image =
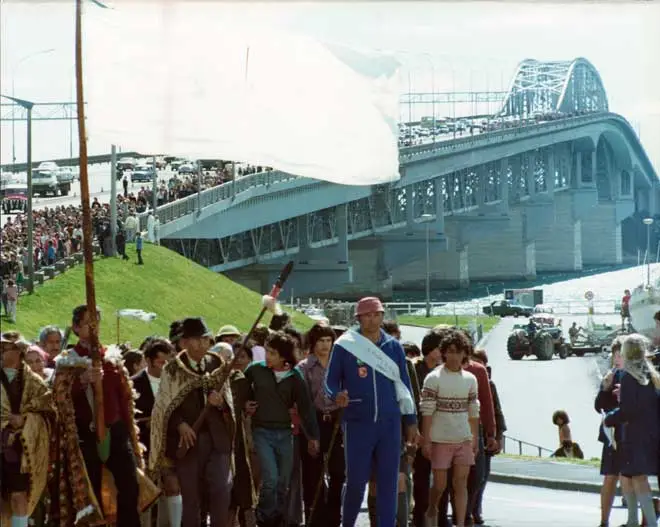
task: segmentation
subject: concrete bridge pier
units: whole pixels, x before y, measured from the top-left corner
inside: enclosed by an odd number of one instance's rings
[[[533,215],[528,215],[523,207],[516,207],[511,209],[506,222],[499,222],[494,232],[483,232],[470,244],[469,261],[470,281],[479,280],[508,279],[514,277],[523,277],[530,280],[536,277],[536,250],[533,232],[528,232],[537,223]]]
[[[432,288],[465,288],[469,287],[468,256],[467,245],[457,232],[456,223],[445,218],[444,226],[445,232],[441,234],[433,229],[430,233],[430,272]],[[394,289],[413,290],[424,290],[426,282],[426,232],[418,232],[416,235],[418,239],[417,246],[414,252],[409,252],[407,260],[403,264],[395,258],[394,253],[407,250],[403,244],[386,241],[387,251],[392,255],[390,261],[393,265],[389,268]]]
[[[598,203],[582,221],[582,239],[583,259],[584,265],[613,265],[622,264],[623,258],[621,222],[634,212],[634,204],[632,200],[612,200]]]
[[[577,271],[583,268],[583,222],[597,202],[597,197],[595,189],[584,189],[580,190],[571,190],[555,193],[554,200],[554,223],[541,227],[536,240],[537,271]]]

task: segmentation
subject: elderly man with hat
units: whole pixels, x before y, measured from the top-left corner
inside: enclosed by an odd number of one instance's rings
[[[406,442],[411,449],[415,436],[417,419],[403,348],[397,340],[388,335],[381,329],[384,311],[381,301],[374,297],[364,297],[357,304],[356,313],[359,329],[349,329],[335,342],[326,375],[326,392],[343,410],[343,435],[347,470],[343,496],[343,527],[354,527],[363,499],[366,486],[374,470],[378,489],[377,502],[378,527],[392,527],[396,522],[399,465],[401,453],[401,424],[402,416],[406,427]]]
[[[229,364],[217,354],[209,352],[212,336],[202,318],[187,318],[176,331],[182,351],[163,368],[161,379],[152,414],[149,461],[149,469],[167,478],[169,474],[175,474],[180,485],[183,505],[182,527],[199,527],[202,497],[207,492],[211,525],[219,527],[227,525],[232,485],[233,448],[236,423],[230,385],[226,382]],[[201,415],[205,415],[201,427],[195,429],[195,425]]]
[[[2,496],[0,511],[0,524],[15,527],[27,527],[29,518],[39,501],[45,488],[47,479],[50,429],[54,423],[55,411],[50,391],[43,379],[29,368],[23,359],[29,346],[18,332],[2,333],[0,340],[0,424],[1,436],[0,489]]]

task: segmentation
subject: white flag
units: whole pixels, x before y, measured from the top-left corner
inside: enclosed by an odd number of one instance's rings
[[[123,150],[151,154],[183,155],[195,159],[218,159],[239,161],[270,167],[298,175],[350,185],[375,184],[399,179],[397,120],[399,115],[398,61],[391,57],[324,45],[314,39],[271,28],[241,25],[240,15],[228,15],[223,3],[123,3],[113,10],[88,9],[85,16],[85,91],[89,136],[94,143],[120,144]]]
[[[117,316],[124,318],[131,318],[140,320],[146,322],[151,322],[158,316],[154,313],[150,312],[146,312],[142,310],[136,309],[122,309],[117,311]]]

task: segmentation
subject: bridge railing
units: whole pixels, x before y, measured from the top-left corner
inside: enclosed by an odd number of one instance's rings
[[[261,186],[267,186],[297,178],[297,176],[279,171],[267,171],[240,177],[235,180],[202,191],[200,196],[194,194],[158,208],[158,215],[161,225],[170,222],[223,200],[228,199],[249,189]],[[515,138],[531,130],[551,130],[564,128],[567,122],[580,123],[599,119],[603,115],[599,113],[567,118],[544,123],[524,124],[518,127],[501,130],[485,132],[477,135],[409,147],[405,147],[400,150],[400,159],[404,161],[415,157],[444,152],[452,152],[460,149],[467,145],[500,143],[505,140]],[[141,228],[146,228],[146,219],[148,211],[139,215]]]
[[[238,177],[237,179],[206,189],[199,193],[196,193],[158,207],[157,212],[160,224],[165,224],[224,200],[230,199],[234,196],[252,188],[267,187],[291,180],[297,177],[281,171],[271,170]],[[148,211],[138,214],[141,229],[145,230],[147,226]]]
[[[532,443],[527,442],[504,434],[501,447],[502,449],[502,453],[516,454],[521,456],[525,455],[537,457],[544,457],[544,453],[548,454],[548,457],[554,453],[554,450]],[[507,447],[508,443],[513,443],[514,447],[512,451],[510,448],[507,452]]]

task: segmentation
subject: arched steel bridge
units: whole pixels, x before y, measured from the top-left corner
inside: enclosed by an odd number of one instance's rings
[[[532,59],[523,60],[517,68],[500,112],[499,116],[521,116],[525,117],[556,112],[567,114],[589,112],[605,112],[609,110],[607,97],[602,80],[597,70],[587,59],[579,58],[570,61],[539,61]]]

